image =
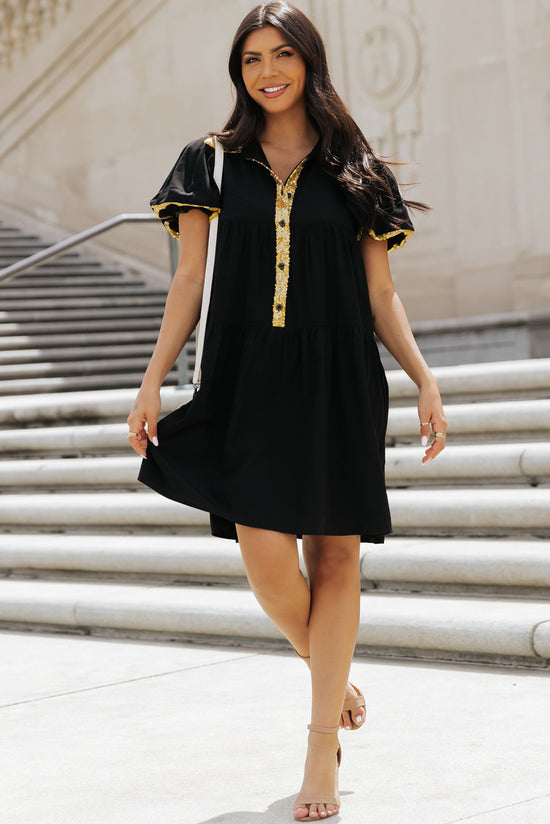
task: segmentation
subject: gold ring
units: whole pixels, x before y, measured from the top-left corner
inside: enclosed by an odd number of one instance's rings
[[[429,426],[430,422],[421,422],[421,426]]]
[[[438,432],[437,434],[436,432],[434,436],[437,438],[446,438],[446,433],[442,432]]]
[[[129,432],[127,435],[127,438],[131,439],[129,438],[137,437],[137,434],[133,432]]]

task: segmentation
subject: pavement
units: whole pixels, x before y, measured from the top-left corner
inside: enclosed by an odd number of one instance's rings
[[[285,652],[87,636],[0,631],[0,771],[2,824],[271,824],[291,823],[293,802],[300,784],[309,715],[308,669],[296,656]],[[361,731],[342,732],[343,760],[340,773],[341,813],[331,819],[348,824],[548,824],[550,820],[550,684],[548,671],[358,658],[352,664],[352,680],[366,692],[368,719]]]

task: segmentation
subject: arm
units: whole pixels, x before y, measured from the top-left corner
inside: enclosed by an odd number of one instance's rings
[[[434,432],[446,432],[447,425],[436,380],[426,363],[413,336],[405,311],[393,284],[388,259],[387,245],[385,241],[378,241],[368,236],[360,241],[368,285],[375,332],[384,345],[419,389],[418,411],[421,424],[422,445],[426,446],[430,433],[430,425]],[[434,438],[421,461],[426,464],[444,449],[445,438]]]
[[[198,209],[191,209],[186,213],[179,213],[180,259],[167,298],[163,317],[156,345],[145,374],[133,408],[127,419],[130,431],[138,436],[130,439],[130,445],[144,458],[148,438],[155,443],[157,435],[157,422],[161,407],[160,387],[199,320],[205,272],[209,229],[209,217]]]

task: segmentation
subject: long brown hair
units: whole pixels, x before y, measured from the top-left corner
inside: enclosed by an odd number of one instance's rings
[[[265,122],[263,110],[248,94],[242,76],[242,50],[245,39],[252,31],[269,26],[275,27],[306,62],[305,102],[307,115],[319,134],[321,139],[319,159],[324,170],[338,181],[345,191],[351,208],[362,226],[370,226],[374,215],[376,189],[392,194],[386,171],[390,163],[375,153],[333,86],[329,72],[324,42],[316,28],[303,12],[285,2],[267,2],[253,8],[243,19],[234,36],[229,59],[229,72],[236,91],[236,102],[222,132],[215,134],[230,151],[245,146],[260,135]],[[407,206],[425,211],[431,207],[419,202],[404,200]],[[394,216],[395,228],[400,228],[399,222]]]

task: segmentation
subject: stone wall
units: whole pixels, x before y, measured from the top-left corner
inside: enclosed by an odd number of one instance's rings
[[[390,157],[417,162],[400,168],[401,182],[422,181],[406,193],[434,205],[431,214],[416,216],[417,235],[391,256],[393,275],[413,321],[550,309],[550,233],[547,228],[546,201],[550,176],[550,0],[297,0],[296,4],[313,17],[325,37],[335,83],[376,150]],[[52,238],[61,237],[121,212],[147,211],[149,197],[156,191],[185,141],[221,125],[232,104],[226,62],[233,30],[254,0],[74,0],[70,3],[51,3],[59,12],[25,40],[19,28],[19,44],[0,67],[0,216],[46,227]],[[108,249],[163,273],[167,265],[166,240],[159,224],[119,229],[103,242]],[[1,14],[14,2],[0,2],[0,58],[6,30]]]

